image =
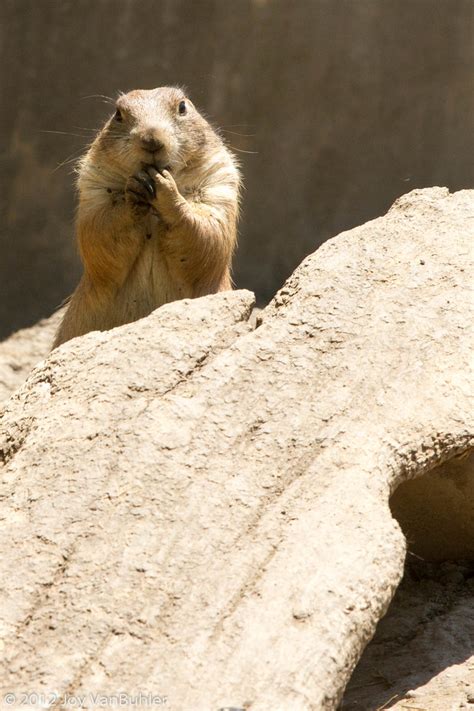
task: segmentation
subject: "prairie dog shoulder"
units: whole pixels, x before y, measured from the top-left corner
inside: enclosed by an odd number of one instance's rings
[[[76,223],[76,233],[84,274],[70,302],[53,347],[91,330],[105,330],[143,317],[162,304],[180,298],[199,296],[231,288],[230,268],[237,235],[240,176],[236,161],[220,137],[179,88],[162,87],[154,90],[135,90],[118,98],[115,113],[105,124],[79,163],[77,184],[79,195]]]

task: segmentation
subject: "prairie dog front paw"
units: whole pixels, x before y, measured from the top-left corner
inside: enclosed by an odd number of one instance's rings
[[[125,187],[125,198],[126,202],[130,207],[133,213],[137,216],[142,217],[146,216],[152,207],[152,203],[155,198],[155,182],[145,170],[141,170],[136,174],[129,177]]]
[[[154,182],[154,189],[155,195],[152,204],[165,223],[171,226],[183,218],[183,208],[187,203],[180,193],[173,176],[169,170],[165,169],[159,171],[152,166],[147,168],[147,173]]]

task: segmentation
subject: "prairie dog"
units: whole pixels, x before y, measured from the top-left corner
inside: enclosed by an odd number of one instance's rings
[[[220,137],[179,88],[162,87],[151,90],[135,90],[118,98],[115,114],[107,121],[79,163],[77,184],[79,195],[76,223],[76,235],[84,271],[81,281],[70,299],[66,313],[56,335],[53,348],[72,338],[94,330],[106,330],[143,317],[162,304],[178,299],[205,295],[231,289],[230,267],[237,234],[240,176],[236,161]]]

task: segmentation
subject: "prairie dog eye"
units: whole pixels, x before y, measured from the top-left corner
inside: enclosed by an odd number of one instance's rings
[[[123,120],[123,116],[120,110],[118,109],[117,109],[114,115],[114,120],[118,122],[122,122]]]
[[[185,115],[187,112],[187,106],[185,101],[183,100],[179,102],[178,109],[179,115]]]

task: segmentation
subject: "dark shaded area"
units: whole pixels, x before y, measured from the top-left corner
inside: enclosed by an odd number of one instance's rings
[[[417,701],[417,691],[444,670],[458,664],[462,664],[472,656],[474,645],[472,620],[474,581],[474,560],[445,561],[437,564],[427,562],[416,556],[408,554],[403,578],[385,617],[379,622],[375,636],[365,650],[351,678],[339,711],[379,711],[392,708],[406,700],[407,705],[402,708],[429,709],[423,701]],[[456,701],[466,702],[470,691],[469,679],[465,677],[462,688],[453,681],[458,698],[454,699],[453,689],[445,689],[454,704],[446,702],[445,708],[461,708]],[[438,708],[442,708],[443,700],[438,698]],[[464,624],[463,619],[466,614],[470,615]],[[444,638],[442,632],[445,627],[446,633]]]
[[[390,507],[392,515],[398,522],[407,540],[409,550],[425,560],[434,562],[459,558],[474,559],[474,450],[471,449],[445,462],[423,475],[403,482],[391,496]]]
[[[240,244],[234,270],[236,285],[256,291],[261,302],[268,300],[305,255],[329,237],[385,212],[395,198],[415,187],[446,185],[452,190],[473,186],[474,112],[473,54],[474,4],[469,0],[378,0],[238,0],[140,0],[3,0],[0,10],[2,111],[0,117],[2,138],[1,187],[0,337],[51,312],[76,285],[80,271],[73,240],[74,194],[70,164],[57,168],[67,157],[78,155],[112,109],[93,95],[171,84],[186,84],[193,99],[225,132],[228,142],[240,152],[246,186]]]

